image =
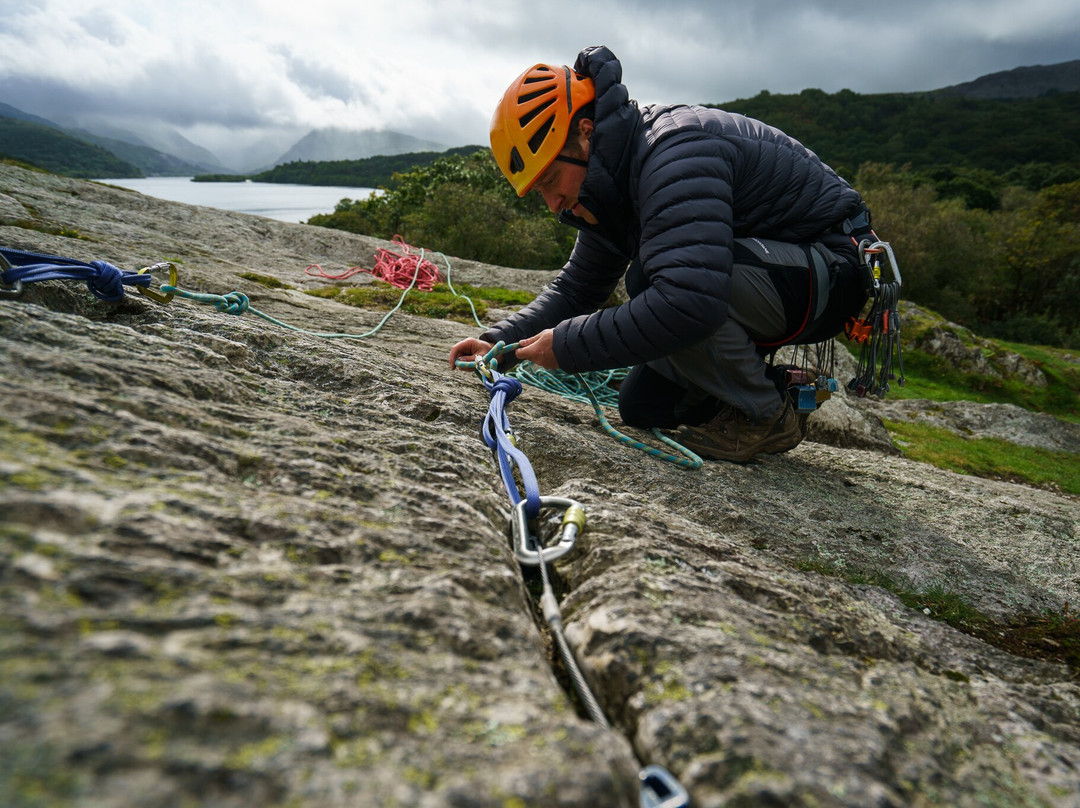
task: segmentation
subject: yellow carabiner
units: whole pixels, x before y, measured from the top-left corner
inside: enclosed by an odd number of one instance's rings
[[[169,272],[169,285],[175,287],[178,281],[178,272],[175,264],[168,262],[161,262],[142,269],[136,274],[147,274],[168,268]],[[144,295],[161,304],[168,304],[174,297],[174,293],[162,294],[145,287],[140,286],[136,288],[140,294]]]

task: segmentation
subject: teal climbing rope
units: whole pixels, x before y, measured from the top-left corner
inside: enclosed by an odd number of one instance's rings
[[[613,386],[624,380],[629,372],[627,368],[579,373],[570,373],[560,370],[548,370],[525,359],[508,372],[520,381],[570,399],[584,403],[590,403],[589,389],[600,404],[606,406],[617,406],[618,400],[617,389]]]
[[[424,250],[422,247],[416,262],[415,271],[409,284],[403,291],[397,303],[380,321],[375,327],[362,334],[356,334],[313,331],[288,324],[250,306],[249,298],[243,293],[234,291],[224,295],[194,292],[181,289],[173,285],[164,284],[160,287],[163,293],[175,295],[195,302],[213,305],[216,310],[233,315],[240,315],[249,312],[280,327],[299,333],[326,339],[365,339],[378,333],[394,313],[399,310],[409,292],[416,286],[424,260]]]
[[[673,451],[669,452],[649,445],[630,436],[613,427],[603,411],[603,406],[617,406],[617,393],[608,385],[610,381],[625,378],[626,370],[592,372],[593,383],[605,388],[599,397],[595,392],[584,374],[547,370],[530,362],[524,361],[506,373],[520,381],[574,400],[590,403],[604,432],[624,445],[658,459],[688,470],[699,470],[703,464],[703,458],[654,427],[651,431],[656,439]],[[493,347],[488,357],[496,357],[515,351],[520,343],[507,344],[500,342]],[[477,364],[459,360],[458,367],[475,368]]]

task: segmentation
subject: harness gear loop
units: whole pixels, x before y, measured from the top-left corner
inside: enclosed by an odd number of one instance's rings
[[[527,566],[539,566],[542,557],[544,562],[552,562],[572,551],[578,535],[584,530],[586,518],[583,506],[574,500],[561,497],[539,497],[540,508],[564,508],[560,537],[556,545],[547,547],[529,527],[529,519],[526,513],[526,499],[519,502],[511,512],[509,519],[512,548],[519,564]]]

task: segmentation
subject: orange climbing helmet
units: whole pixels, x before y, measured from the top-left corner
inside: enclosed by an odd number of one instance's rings
[[[490,131],[491,146],[497,164],[519,196],[524,196],[536,180],[548,167],[566,144],[570,123],[575,113],[595,99],[594,82],[566,66],[555,67],[544,64],[537,64],[523,72],[507,89],[491,120]]]

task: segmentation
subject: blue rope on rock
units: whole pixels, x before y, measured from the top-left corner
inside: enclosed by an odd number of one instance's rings
[[[124,298],[124,286],[149,287],[152,280],[151,275],[123,270],[103,260],[84,262],[73,259],[0,247],[0,255],[11,266],[0,273],[0,282],[8,286],[54,280],[84,280],[91,293],[97,298],[107,302],[116,302]]]

